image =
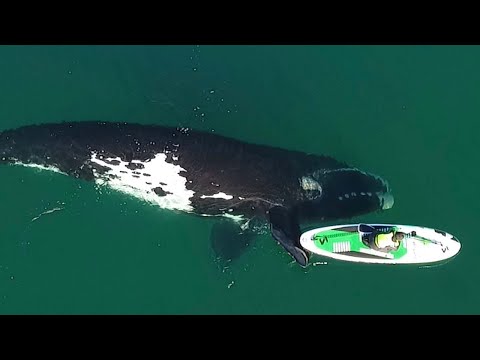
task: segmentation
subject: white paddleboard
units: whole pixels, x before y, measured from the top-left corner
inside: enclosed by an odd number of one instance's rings
[[[354,262],[384,264],[422,264],[442,262],[453,257],[458,254],[461,248],[461,244],[455,236],[440,230],[418,226],[386,224],[350,224],[348,225],[338,225],[313,229],[305,232],[301,235],[300,244],[306,250],[314,254],[339,260]]]

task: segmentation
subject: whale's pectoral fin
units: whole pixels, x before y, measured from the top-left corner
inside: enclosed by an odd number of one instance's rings
[[[225,264],[234,260],[241,256],[244,252],[252,243],[254,239],[254,234],[250,231],[244,230],[238,225],[229,220],[221,220],[214,224],[210,234],[211,245],[217,259],[218,260]]]
[[[303,267],[307,266],[309,260],[309,256],[301,247],[299,242],[300,240],[301,232],[297,217],[293,211],[281,206],[277,206],[270,209],[269,212],[270,228],[272,235],[299,264]]]

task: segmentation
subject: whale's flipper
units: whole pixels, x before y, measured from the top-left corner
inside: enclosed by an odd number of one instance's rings
[[[277,206],[270,209],[269,212],[270,228],[272,235],[299,264],[303,267],[307,266],[309,260],[309,256],[301,247],[299,242],[300,240],[301,232],[297,217],[293,211],[281,206]]]
[[[255,235],[254,233],[248,230],[244,230],[237,224],[229,220],[221,220],[214,224],[210,234],[211,245],[217,259],[224,265],[232,261],[241,256],[244,252],[253,242]]]

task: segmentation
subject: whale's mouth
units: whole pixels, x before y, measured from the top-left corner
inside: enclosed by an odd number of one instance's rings
[[[315,178],[321,188],[318,192],[319,196],[313,200],[308,210],[313,216],[322,218],[324,220],[331,220],[349,218],[381,210],[386,210],[392,208],[394,204],[394,197],[387,181],[376,175],[365,172],[352,168],[331,170],[316,173]]]

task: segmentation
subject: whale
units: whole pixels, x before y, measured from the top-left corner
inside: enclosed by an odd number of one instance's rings
[[[315,154],[264,144],[253,143],[210,132],[184,127],[125,122],[81,121],[71,122],[66,121],[27,125],[0,131],[0,164],[35,167],[60,173],[81,181],[93,182],[141,200],[165,210],[200,216],[213,217],[215,221],[210,234],[210,243],[216,257],[226,262],[235,260],[249,247],[259,233],[267,233],[302,267],[308,266],[311,254],[300,245],[301,228],[308,224],[345,219],[389,209],[394,205],[394,198],[388,182],[380,176],[321,153]]]

